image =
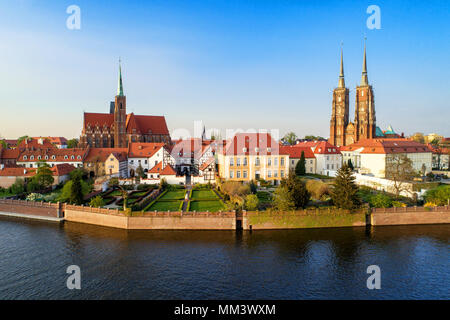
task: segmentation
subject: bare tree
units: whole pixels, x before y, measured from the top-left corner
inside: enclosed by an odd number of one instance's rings
[[[393,182],[393,187],[395,191],[396,197],[398,197],[402,191],[411,192],[411,191],[408,187],[409,184],[413,179],[416,173],[413,167],[412,162],[405,154],[392,154],[387,156],[386,161],[386,168],[385,172],[386,178]]]

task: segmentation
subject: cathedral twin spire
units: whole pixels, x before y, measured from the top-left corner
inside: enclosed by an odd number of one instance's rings
[[[117,96],[124,96],[123,89],[122,77],[121,68],[121,60],[119,57],[119,74],[118,83]]]
[[[368,86],[367,64],[366,59],[366,43],[364,43],[364,49],[363,62],[362,75],[361,82],[360,86]],[[341,52],[340,71],[338,87],[339,88],[345,88],[344,72],[343,59],[343,50],[341,45]]]

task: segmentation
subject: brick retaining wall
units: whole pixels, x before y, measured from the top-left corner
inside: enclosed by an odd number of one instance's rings
[[[38,216],[56,218],[62,218],[63,214],[62,209],[63,205],[59,203],[52,203],[38,202],[22,200],[18,200],[0,199],[0,212],[9,213],[15,213],[34,216]]]

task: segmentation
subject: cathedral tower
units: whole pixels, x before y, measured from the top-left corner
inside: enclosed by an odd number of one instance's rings
[[[349,89],[345,87],[344,73],[343,60],[343,51],[341,47],[340,75],[339,78],[338,87],[334,89],[333,93],[332,110],[332,114],[330,124],[330,138],[329,142],[336,146],[342,146],[346,144],[346,129],[349,122]]]
[[[126,121],[126,96],[124,96],[123,89],[121,69],[121,65],[119,60],[119,74],[117,94],[115,97],[114,122],[114,147],[119,148],[123,148],[127,147]]]
[[[368,82],[367,68],[366,51],[366,44],[364,44],[364,50],[363,65],[362,76],[360,85],[356,87],[355,119],[355,142],[356,142],[362,139],[370,139],[375,138],[376,134],[376,123],[375,110],[374,97],[372,87]]]

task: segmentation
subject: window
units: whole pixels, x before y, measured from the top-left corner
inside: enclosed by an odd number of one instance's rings
[[[244,147],[243,150],[244,154],[245,153],[247,152],[247,148]]]
[[[234,175],[232,174],[235,172],[231,171],[230,172],[230,178],[232,179]]]
[[[56,158],[56,156],[54,155],[52,155],[52,159],[55,160]]]
[[[243,173],[243,178],[247,178],[248,177],[247,173],[248,172],[244,170]]]
[[[310,160],[310,164],[312,165],[313,164],[313,160]]]
[[[284,171],[282,169],[280,172],[280,175],[283,179],[284,175]]]
[[[30,156],[30,160],[34,160],[34,156]]]
[[[294,165],[295,161],[296,160],[291,160],[291,164]]]
[[[240,174],[241,172],[239,169],[236,173],[236,178],[240,178]]]
[[[270,169],[268,172],[268,177],[270,178],[272,176],[272,172]]]
[[[269,146],[267,149],[267,152],[271,152],[271,148]]]
[[[236,165],[239,166],[240,166],[240,158],[237,158],[236,161]]]
[[[247,157],[244,157],[243,165],[246,166],[247,166]]]
[[[229,165],[232,166],[234,166],[234,158],[231,157],[229,161]]]
[[[328,157],[327,155],[326,160],[329,160],[329,156]]]
[[[255,147],[255,152],[259,152],[259,148],[257,147]]]
[[[278,177],[278,172],[276,171],[274,171],[274,176],[275,178]]]
[[[259,166],[260,165],[260,161],[259,157],[256,157],[255,160],[255,166]]]
[[[272,161],[271,158],[268,158],[267,163],[268,166],[271,166]]]
[[[278,158],[275,158],[274,161],[274,165],[277,166],[278,166]]]
[[[41,160],[41,156],[40,155],[36,158],[39,160]]]
[[[76,158],[72,155],[71,158],[73,160]]]
[[[48,160],[48,155],[46,155],[45,158],[45,160]]]
[[[64,159],[67,160],[68,158],[67,154],[66,156],[65,154]]]
[[[148,164],[148,160],[146,160],[143,162],[147,165]]]
[[[329,164],[327,164],[327,170],[329,170]]]
[[[134,160],[130,160],[130,163],[133,164],[134,162]]]
[[[81,160],[81,156],[78,156],[77,159],[80,160]]]
[[[281,166],[284,166],[284,158],[283,156],[280,160],[281,164]]]

